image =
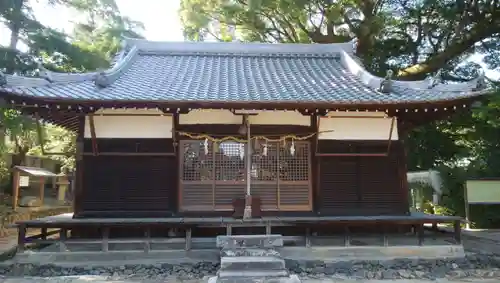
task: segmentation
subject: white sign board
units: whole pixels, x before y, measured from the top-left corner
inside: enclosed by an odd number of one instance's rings
[[[22,187],[28,187],[29,185],[29,176],[20,176],[19,179],[19,186]]]

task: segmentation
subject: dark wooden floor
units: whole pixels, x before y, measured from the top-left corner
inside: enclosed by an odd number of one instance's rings
[[[272,225],[297,224],[301,223],[305,224],[336,223],[352,223],[379,222],[409,224],[414,223],[452,223],[463,219],[457,216],[446,216],[425,214],[419,212],[415,212],[408,215],[400,215],[390,216],[386,215],[378,216],[326,216],[294,217],[272,216],[242,220],[229,217],[188,217],[166,218],[90,218],[88,219],[76,218],[70,213],[30,220],[18,221],[17,225],[24,225],[32,227],[42,226],[46,227],[50,226],[69,225],[75,226],[86,225],[95,225],[100,226],[117,224],[124,225],[135,225],[140,224],[144,225],[165,224],[203,225],[204,224],[232,224],[239,225],[246,224],[250,226],[271,224]]]

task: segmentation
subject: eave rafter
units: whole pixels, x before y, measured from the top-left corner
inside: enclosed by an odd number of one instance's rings
[[[72,131],[78,131],[81,117],[85,116],[103,108],[116,108],[157,109],[167,114],[181,114],[188,113],[194,109],[224,109],[233,110],[237,109],[258,110],[281,110],[298,111],[304,115],[321,116],[331,111],[345,111],[358,112],[365,111],[386,112],[390,116],[395,116],[402,120],[407,120],[414,124],[419,125],[433,120],[444,119],[463,109],[467,109],[477,98],[473,97],[457,100],[452,100],[436,102],[416,103],[402,103],[384,104],[378,103],[366,104],[348,104],[304,103],[298,104],[293,102],[267,103],[235,103],[231,102],[221,103],[199,102],[181,102],[173,103],[163,102],[105,101],[83,101],[61,100],[49,100],[41,98],[23,97],[5,94],[6,104],[19,110],[28,115],[38,114],[41,119]]]

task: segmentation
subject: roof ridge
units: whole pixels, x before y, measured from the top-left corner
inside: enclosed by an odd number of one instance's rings
[[[258,54],[267,53],[267,54],[280,53],[313,54],[335,53],[344,51],[353,53],[354,47],[353,41],[343,43],[321,44],[282,43],[267,43],[251,42],[247,43],[241,42],[216,42],[170,41],[153,41],[142,39],[129,38],[125,37],[126,44],[129,46],[134,46],[142,52],[180,52],[184,53],[195,52],[218,53],[244,54],[249,52]]]

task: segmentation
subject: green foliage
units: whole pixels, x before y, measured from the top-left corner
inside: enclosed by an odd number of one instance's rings
[[[0,2],[0,22],[4,23],[10,30],[12,34],[9,46],[0,46],[0,71],[13,74],[32,76],[38,73],[38,63],[42,62],[45,68],[55,71],[76,72],[92,70],[107,67],[109,63],[120,47],[120,43],[123,35],[137,38],[142,37],[138,31],[143,28],[142,24],[122,16],[114,0],[46,0],[45,5],[61,5],[78,11],[86,21],[75,23],[73,33],[68,35],[44,25],[37,20],[27,0],[7,0]],[[23,165],[27,154],[42,155],[42,150],[34,117],[23,116],[18,110],[10,109],[0,109],[0,142],[2,154],[12,153],[12,165]],[[56,126],[48,124],[41,127],[45,152],[75,152],[75,134]],[[54,155],[51,158],[61,161],[63,169],[73,170],[74,165],[74,156]],[[28,52],[22,53],[16,47],[20,41],[28,46]],[[10,169],[0,165],[0,178]],[[5,137],[9,137],[7,143]]]
[[[275,0],[271,1],[251,0],[181,0],[180,14],[186,38],[190,40],[202,40],[213,38],[223,41],[227,41],[227,26],[235,26],[238,32],[237,36],[244,41],[313,43],[327,43],[346,42],[354,37],[358,39],[358,55],[372,72],[383,76],[388,68],[400,69],[399,75],[406,79],[422,78],[440,69],[444,69],[448,78],[457,79],[453,71],[468,56],[476,52],[486,55],[484,60],[493,67],[499,67],[500,37],[500,11],[497,1],[493,0],[478,2],[456,2],[443,0],[433,1],[358,1],[346,0],[334,1],[316,0],[312,1],[300,0]],[[474,48],[481,41],[480,47]]]

